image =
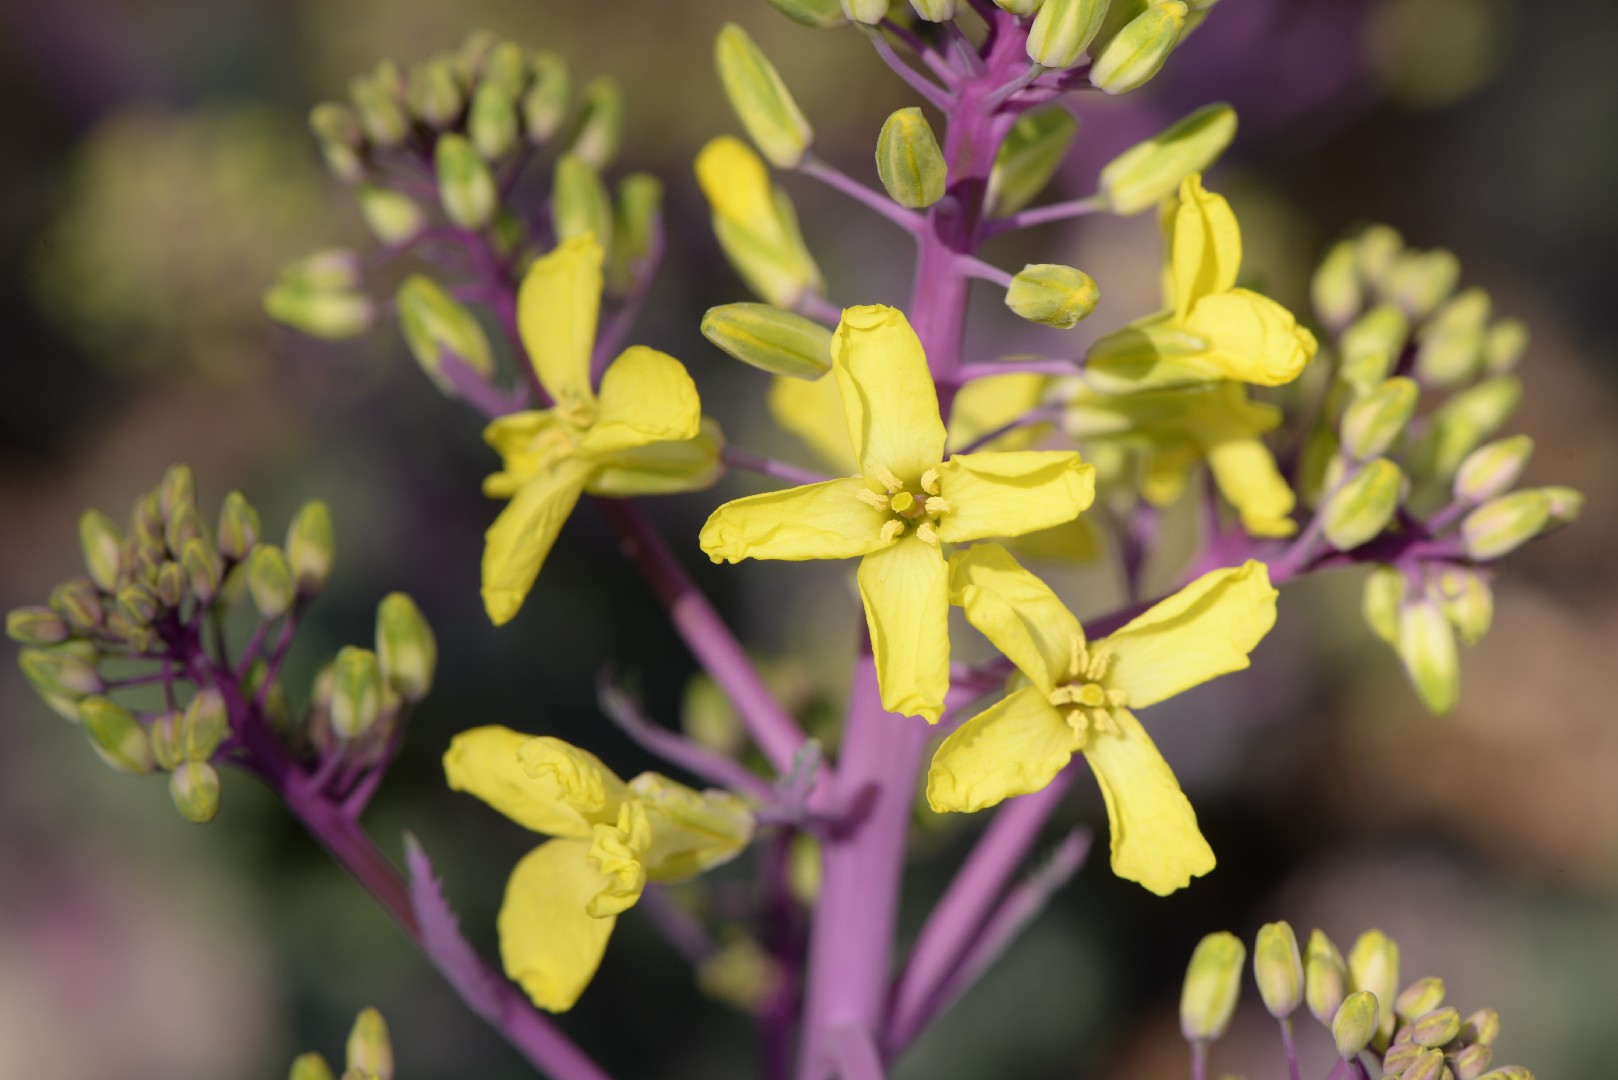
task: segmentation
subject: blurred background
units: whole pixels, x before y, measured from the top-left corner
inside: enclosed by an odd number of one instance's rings
[[[1233,198],[1248,246],[1247,276],[1303,312],[1309,271],[1329,241],[1360,222],[1388,221],[1416,245],[1451,247],[1500,312],[1532,325],[1520,429],[1539,441],[1528,481],[1574,484],[1590,497],[1582,523],[1510,558],[1498,583],[1496,627],[1465,659],[1461,707],[1443,721],[1422,712],[1390,653],[1360,623],[1358,575],[1319,578],[1290,589],[1253,670],[1151,712],[1148,724],[1188,789],[1221,862],[1212,877],[1159,901],[1092,862],[962,1005],[920,1043],[896,1075],[953,1079],[1184,1076],[1175,1010],[1184,961],[1201,934],[1284,918],[1348,943],[1375,925],[1403,943],[1406,976],[1443,975],[1462,1010],[1493,1004],[1505,1018],[1499,1053],[1548,1077],[1608,1076],[1618,1053],[1618,717],[1610,682],[1618,639],[1616,352],[1612,252],[1618,249],[1618,8],[1602,0],[1226,0],[1147,90],[1084,112],[1078,151],[1055,186],[1069,197],[1090,193],[1100,163],[1200,103],[1235,104],[1242,133],[1209,183]],[[911,101],[856,34],[797,28],[759,0],[295,0],[0,1],[0,609],[38,602],[79,564],[74,522],[85,505],[121,514],[174,461],[194,466],[206,514],[233,487],[249,494],[275,535],[305,497],[332,503],[340,548],[333,584],[309,617],[287,675],[295,694],[339,644],[369,641],[373,605],[393,588],[412,592],[439,632],[441,675],[367,821],[390,852],[406,827],[422,838],[473,938],[488,951],[503,879],[532,837],[443,784],[437,760],[456,730],[494,721],[587,743],[625,776],[651,764],[595,712],[592,681],[604,662],[634,674],[656,720],[675,724],[692,663],[587,509],[575,515],[522,617],[500,632],[484,620],[476,591],[482,532],[496,511],[477,491],[492,463],[472,415],[445,402],[419,374],[392,328],[342,346],[297,339],[263,318],[258,297],[282,262],[321,245],[365,242],[353,201],[322,171],[302,117],[384,56],[409,63],[482,27],[565,54],[577,73],[621,78],[630,104],[623,167],[654,170],[668,181],[671,262],[634,337],[687,360],[711,409],[741,445],[804,457],[766,428],[763,379],[724,360],[696,333],[701,310],[743,294],[712,241],[689,165],[703,139],[734,129],[710,65],[712,35],[725,19],[742,21],[775,60],[819,131],[823,156],[874,184],[871,150],[883,117]],[[113,776],[30,694],[10,661],[0,667],[0,1078],[219,1080],[280,1075],[302,1049],[336,1056],[355,1011],[376,1004],[393,1024],[402,1077],[527,1076],[520,1062],[464,1010],[356,887],[246,777],[227,775],[222,817],[201,829],[176,816],[160,781]],[[620,1077],[751,1076],[752,1026],[743,1012],[694,991],[689,969],[643,919],[624,918],[599,979],[563,1025]],[[840,697],[853,601],[834,570],[702,567],[695,529],[717,500],[756,487],[728,478],[718,492],[660,500],[653,508],[693,569],[760,652],[800,658],[792,674],[828,703]],[[1065,261],[1093,272],[1107,297],[1096,321],[1110,326],[1151,309],[1160,248],[1150,217],[1067,226],[990,251],[999,262]],[[835,302],[904,302],[910,244],[870,214],[787,177]],[[913,933],[977,828],[926,822],[905,897],[904,928]],[[1214,1066],[1255,1080],[1283,1075],[1272,1026],[1252,991]],[[986,293],[972,355],[1015,353],[1025,334]],[[1063,821],[1106,822],[1094,788],[1082,783]],[[1110,598],[1076,583],[1075,608],[1099,611]],[[1324,1063],[1324,1033],[1306,1031],[1305,1053]]]

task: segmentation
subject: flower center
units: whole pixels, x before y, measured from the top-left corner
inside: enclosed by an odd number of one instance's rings
[[[1091,736],[1098,732],[1117,732],[1117,726],[1112,710],[1128,706],[1128,694],[1123,690],[1106,686],[1106,679],[1113,655],[1105,649],[1090,651],[1082,639],[1076,636],[1071,641],[1068,677],[1050,692],[1049,701],[1056,706],[1077,736],[1079,749],[1083,749]]]
[[[938,496],[939,480],[937,468],[926,470],[915,485],[908,485],[889,469],[879,468],[872,479],[883,486],[883,492],[865,488],[856,497],[876,509],[886,512],[889,516],[882,529],[883,540],[891,543],[913,527],[917,538],[936,546],[940,541],[937,529],[939,517],[952,509],[948,501]]]

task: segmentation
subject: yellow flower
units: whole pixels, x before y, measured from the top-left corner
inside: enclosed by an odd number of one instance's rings
[[[1072,451],[1019,451],[958,454],[944,461],[946,437],[934,386],[920,342],[901,312],[881,305],[847,308],[832,342],[833,368],[860,475],[736,500],[717,509],[701,531],[701,547],[716,563],[750,558],[791,560],[859,558],[858,584],[867,617],[884,709],[938,721],[948,687],[947,566],[941,545],[993,536],[1017,536],[1072,520],[1093,502],[1095,472]]]
[[[1098,779],[1109,815],[1113,871],[1164,896],[1212,869],[1216,862],[1179,783],[1131,710],[1147,707],[1220,675],[1248,667],[1248,655],[1275,622],[1275,595],[1265,565],[1255,562],[1208,573],[1101,641],[1088,643],[1078,620],[1043,582],[1020,566],[1004,548],[988,543],[954,555],[950,562],[950,600],[963,607],[969,621],[1015,664],[1027,683],[961,726],[937,749],[928,776],[928,800],[934,811],[976,811],[1046,786],[1082,751]]]
[[[497,922],[504,969],[540,1007],[557,1013],[571,1008],[592,978],[600,962],[617,915],[635,904],[647,882],[678,882],[734,858],[752,838],[753,818],[744,803],[732,794],[716,791],[699,792],[654,773],[643,773],[626,784],[591,753],[551,737],[532,737],[494,725],[457,734],[443,760],[450,788],[470,793],[525,827],[553,837],[525,856],[512,872]]]
[[[694,490],[711,483],[717,471],[718,430],[704,425],[696,387],[680,361],[645,346],[630,346],[606,368],[597,391],[591,384],[590,367],[602,287],[603,249],[589,235],[568,240],[534,263],[522,281],[518,298],[519,332],[538,378],[555,406],[502,416],[487,426],[484,439],[503,456],[503,469],[484,480],[485,494],[512,499],[486,534],[481,591],[489,618],[497,625],[508,622],[520,608],[560,530],[582,493],[615,496]]]
[[[1148,317],[1098,340],[1088,353],[1085,378],[1094,390],[1119,392],[1229,379],[1265,386],[1283,385],[1295,379],[1318,348],[1315,338],[1285,307],[1266,297],[1235,286],[1242,255],[1240,229],[1226,199],[1203,190],[1200,174],[1191,174],[1181,184],[1178,200],[1165,204],[1162,220],[1171,254],[1165,284],[1170,311]]]

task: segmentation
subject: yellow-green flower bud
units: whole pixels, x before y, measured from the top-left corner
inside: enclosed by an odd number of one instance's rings
[[[283,266],[279,276],[283,283],[318,292],[331,292],[349,290],[361,284],[362,262],[355,252],[340,248],[330,248],[318,251]],[[165,515],[169,512],[165,506]]]
[[[1483,1008],[1476,1011],[1468,1017],[1462,1027],[1461,1038],[1466,1042],[1492,1046],[1499,1034],[1500,1020],[1498,1012],[1491,1008]]]
[[[797,167],[813,142],[813,131],[774,67],[745,31],[735,23],[726,23],[716,39],[715,62],[729,102],[760,153],[774,166],[786,169]]]
[[[449,127],[459,118],[465,103],[465,90],[452,58],[440,56],[412,69],[409,79],[407,95],[411,109],[432,128],[441,130]]]
[[[365,169],[361,153],[365,139],[358,115],[351,107],[334,102],[324,102],[315,106],[308,115],[309,126],[316,137],[329,170],[341,180],[353,182],[362,176]]]
[[[1459,671],[1455,637],[1449,621],[1439,606],[1427,600],[1420,600],[1401,608],[1397,651],[1409,677],[1425,706],[1436,715],[1447,714],[1453,707],[1459,695]],[[1392,989],[1384,987],[1378,998],[1390,995],[1390,1010]],[[1361,985],[1357,973],[1355,985]]]
[[[889,196],[900,205],[913,209],[927,208],[944,196],[947,179],[947,167],[941,150],[931,127],[919,107],[909,107],[893,112],[882,127],[876,147],[876,161],[879,177]]]
[[[165,544],[170,553],[178,554],[183,551],[186,544],[193,539],[206,538],[206,528],[194,503],[187,503],[170,515],[165,531]]]
[[[725,135],[708,142],[696,159],[696,172],[700,185],[711,206],[714,232],[729,261],[756,295],[781,308],[795,308],[805,293],[821,291],[821,275],[804,243],[792,203],[785,193],[771,185],[766,165],[742,140]]]
[[[558,239],[563,240],[592,234],[602,246],[610,249],[613,230],[613,210],[609,194],[595,169],[581,158],[567,153],[556,162],[552,200],[553,218]]]
[[[1404,487],[1404,475],[1396,464],[1385,458],[1378,458],[1366,463],[1358,473],[1328,498],[1322,511],[1324,535],[1330,544],[1339,551],[1348,551],[1380,535],[1392,519],[1399,506]]]
[[[180,712],[171,710],[156,716],[147,730],[154,759],[158,768],[171,772],[187,759],[183,739],[183,718]]]
[[[1470,1044],[1447,1056],[1456,1080],[1477,1080],[1488,1068],[1493,1056],[1493,1048],[1480,1044]]]
[[[93,509],[84,511],[79,520],[79,535],[86,566],[93,581],[103,590],[111,590],[116,586],[120,572],[123,534],[111,518],[99,511]]]
[[[535,57],[532,64],[532,82],[522,101],[522,111],[525,134],[530,141],[541,144],[553,137],[561,127],[566,115],[572,92],[571,72],[565,61],[555,53],[542,53]]]
[[[369,140],[381,146],[396,146],[403,142],[409,131],[410,122],[402,103],[395,95],[392,88],[382,81],[368,76],[359,76],[351,82],[350,91],[357,110],[360,124]]]
[[[280,548],[269,544],[261,544],[254,547],[247,564],[247,584],[254,604],[263,620],[271,620],[279,617],[289,610],[296,595],[296,589],[288,561]]]
[[[485,160],[494,161],[506,155],[515,147],[519,134],[519,124],[515,98],[505,85],[486,79],[478,85],[472,97],[467,124],[468,135],[477,151]]]
[[[163,521],[168,522],[183,508],[195,508],[195,479],[191,468],[184,464],[174,464],[167,469],[157,489],[159,511]],[[346,252],[328,252],[314,258],[352,255]]]
[[[475,229],[484,227],[491,221],[498,204],[498,193],[492,173],[466,137],[457,133],[446,133],[437,140],[435,151],[435,164],[441,204],[448,218],[454,223],[464,228]]]
[[[1398,1077],[1425,1052],[1423,1048],[1412,1042],[1404,1041],[1395,1041],[1387,1050],[1383,1056],[1382,1065],[1384,1075]]]
[[[338,653],[335,659],[333,693],[330,712],[332,728],[339,738],[349,741],[357,738],[374,726],[381,714],[383,682],[381,668],[375,652],[354,646],[345,646]]]
[[[1345,1061],[1352,1060],[1372,1042],[1377,1033],[1379,1021],[1379,1003],[1375,994],[1361,990],[1346,995],[1331,1022],[1331,1030],[1338,1054]]]
[[[218,814],[221,798],[220,779],[214,767],[206,762],[188,761],[178,765],[170,775],[169,790],[174,806],[186,820],[200,824],[208,823]]]
[[[375,324],[376,307],[370,298],[358,292],[346,291],[324,291],[285,281],[273,285],[264,293],[263,306],[266,314],[275,321],[307,335],[329,340],[343,340],[363,334]]]
[[[841,0],[842,10],[846,18],[854,22],[870,25],[876,25],[886,17],[889,5],[888,0]]]
[[[423,699],[430,690],[435,672],[437,656],[436,640],[429,624],[412,599],[404,593],[394,592],[385,597],[378,606],[375,633],[376,654],[385,680],[404,701],[413,704]]]
[[[143,775],[152,771],[156,764],[151,743],[143,726],[128,710],[106,698],[89,696],[79,704],[79,719],[95,751],[106,764],[118,771],[134,775]]]
[[[454,355],[482,377],[489,378],[495,371],[492,350],[483,328],[474,314],[430,278],[417,274],[406,279],[397,291],[396,302],[402,332],[410,352],[422,369],[444,393],[454,396],[454,384],[442,371],[442,361],[446,354]]]
[[[1469,503],[1480,503],[1510,490],[1520,477],[1534,449],[1533,439],[1526,435],[1519,435],[1488,443],[1469,454],[1462,462],[1454,478],[1453,493],[1457,500]]]
[[[1074,66],[1100,30],[1108,5],[1107,0],[1044,0],[1029,30],[1026,47],[1028,58],[1044,67],[1066,69]]]
[[[1090,276],[1077,269],[1057,264],[1030,264],[1016,275],[1006,293],[1005,304],[1021,318],[1048,326],[1065,329],[1071,328],[1094,311],[1099,299],[1099,288]]]
[[[1520,403],[1523,388],[1517,378],[1506,376],[1487,380],[1456,394],[1429,417],[1426,430],[1412,447],[1409,459],[1412,472],[1418,475],[1440,479],[1452,477],[1466,456],[1503,425]]]
[[[1368,460],[1387,452],[1404,432],[1415,410],[1419,396],[1419,387],[1413,379],[1396,377],[1383,382],[1377,389],[1354,402],[1346,409],[1340,427],[1341,447],[1357,460]]]
[[[1181,0],[1167,0],[1155,4],[1128,24],[1103,47],[1094,59],[1090,74],[1091,84],[1109,94],[1122,94],[1138,88],[1155,77],[1179,42],[1184,30],[1188,9]]]
[[[995,4],[1002,9],[1020,17],[1025,17],[1035,14],[1044,0],[994,0]]]
[[[1283,921],[1266,924],[1259,930],[1255,942],[1253,958],[1254,976],[1267,1011],[1279,1020],[1290,1016],[1302,1002],[1304,990],[1304,974],[1296,935],[1289,924]]]
[[[1414,1020],[1412,1041],[1424,1047],[1436,1048],[1445,1046],[1459,1034],[1461,1027],[1461,1018],[1453,1005],[1426,1011]]]
[[[514,42],[498,42],[489,50],[481,68],[482,81],[502,87],[510,101],[514,101],[521,96],[528,82],[528,60],[523,48]]]
[[[957,0],[910,0],[911,5],[918,17],[926,21],[942,23],[947,22],[955,18],[958,8]]]
[[[1400,951],[1397,942],[1379,930],[1370,930],[1360,935],[1349,953],[1348,964],[1352,986],[1356,990],[1366,990],[1375,995],[1379,1005],[1378,1031],[1385,1037],[1393,1031],[1394,1016],[1393,1007],[1399,983]]]
[[[1488,294],[1481,289],[1471,288],[1460,293],[1439,309],[1421,331],[1415,361],[1416,374],[1424,384],[1443,386],[1453,385],[1472,377],[1482,365],[1486,325],[1492,308]]]
[[[772,6],[792,20],[806,26],[822,29],[832,29],[847,25],[848,19],[839,0],[769,0]]]
[[[161,608],[161,604],[155,590],[143,583],[134,582],[119,588],[116,598],[119,611],[135,626],[148,626],[156,617]]]
[[[1511,372],[1526,352],[1529,342],[1529,330],[1521,320],[1507,318],[1495,323],[1486,332],[1484,346],[1484,369],[1491,375],[1500,375]]]
[[[1401,1076],[1401,1080],[1443,1080],[1449,1071],[1445,1063],[1443,1053],[1436,1049],[1424,1049],[1415,1054]]]
[[[1042,192],[1062,163],[1077,128],[1077,119],[1063,106],[1050,106],[1025,113],[1017,118],[999,149],[987,183],[985,205],[990,216],[1005,216],[1023,208]]]
[[[624,104],[622,90],[614,80],[599,77],[585,86],[582,93],[581,115],[567,149],[598,171],[605,170],[617,155],[622,137]]]
[[[1436,249],[1428,252],[1405,251],[1395,256],[1382,285],[1383,293],[1413,319],[1421,319],[1433,312],[1453,291],[1459,278],[1460,268],[1458,259],[1448,250]]]
[[[1493,609],[1492,590],[1482,574],[1458,567],[1447,567],[1438,574],[1434,595],[1441,609],[1456,631],[1463,644],[1471,647],[1486,635],[1492,623]]]
[[[15,609],[7,613],[6,626],[8,636],[21,644],[39,646],[55,644],[65,640],[70,636],[70,629],[64,617],[47,607],[36,606]]]
[[[359,1013],[347,1043],[347,1065],[349,1069],[376,1080],[394,1080],[394,1059],[388,1029],[382,1016],[376,1009],[367,1007]]]
[[[1462,522],[1462,537],[1468,556],[1479,561],[1486,561],[1502,557],[1536,536],[1550,523],[1551,506],[1549,498],[1541,491],[1531,489],[1516,492],[1490,500],[1470,513]]]
[[[1334,330],[1341,330],[1358,314],[1364,302],[1364,296],[1360,281],[1356,243],[1351,240],[1341,240],[1331,248],[1314,273],[1311,283],[1311,299],[1316,313],[1327,327]]]
[[[805,379],[816,379],[829,372],[832,331],[809,319],[766,304],[743,302],[709,308],[702,319],[701,330],[707,339],[734,358],[768,372]]]
[[[1356,253],[1360,274],[1365,282],[1380,287],[1404,245],[1403,237],[1398,231],[1387,225],[1374,225],[1365,229],[1356,240]]]
[[[660,179],[648,173],[633,173],[621,180],[618,186],[616,208],[612,233],[613,245],[608,277],[609,286],[620,291],[630,288],[661,236],[662,222],[663,184]]]
[[[177,608],[185,597],[187,589],[187,583],[183,570],[177,562],[166,561],[160,566],[155,589],[156,594],[162,606],[169,609]]]
[[[1403,349],[1409,334],[1409,321],[1399,309],[1389,304],[1379,304],[1355,319],[1342,334],[1341,343],[1342,361],[1341,378],[1363,395],[1382,383]]]
[[[94,583],[88,578],[75,578],[54,587],[49,598],[50,605],[74,630],[89,630],[100,626],[106,614],[99,591]]]
[[[204,603],[211,602],[221,583],[222,571],[218,554],[205,539],[197,538],[186,542],[181,554],[181,564],[191,593]]]
[[[1400,1020],[1411,1021],[1439,1007],[1443,1002],[1446,992],[1446,986],[1443,980],[1437,977],[1426,977],[1415,982],[1404,988],[1395,999],[1395,1015]]]
[[[1549,500],[1550,522],[1554,525],[1565,525],[1573,523],[1581,515],[1584,502],[1584,495],[1574,488],[1558,485],[1537,488]]]
[[[178,731],[179,748],[184,760],[207,761],[211,758],[229,730],[229,720],[225,700],[221,692],[212,686],[198,690],[186,707]]]
[[[362,215],[374,235],[385,244],[397,245],[406,243],[420,234],[426,225],[425,215],[420,206],[408,196],[386,188],[370,184],[356,185],[355,193]]]
[[[502,43],[499,35],[485,28],[479,28],[469,32],[453,55],[452,60],[457,76],[464,82],[472,82],[484,68],[494,50]]]
[[[335,1080],[331,1068],[321,1055],[314,1053],[305,1053],[295,1059],[289,1073],[288,1080]]]
[[[1182,1034],[1189,1041],[1213,1040],[1222,1036],[1228,1026],[1239,997],[1241,976],[1246,957],[1245,945],[1235,935],[1221,931],[1206,935],[1199,943],[1192,956],[1183,985],[1180,1012]],[[1046,9],[1058,0],[1047,0]]]
[[[1305,986],[1305,1000],[1312,1015],[1323,1024],[1330,1024],[1338,1011],[1348,991],[1348,970],[1340,952],[1327,935],[1316,928],[1311,934],[1304,956]]]
[[[330,577],[335,552],[333,532],[329,509],[325,501],[311,500],[302,506],[290,524],[286,541],[286,555],[298,593],[304,595],[311,595],[320,591]]]

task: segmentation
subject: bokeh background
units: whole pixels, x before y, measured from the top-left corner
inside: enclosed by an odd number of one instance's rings
[[[1161,902],[1110,875],[1097,858],[898,1072],[899,1077],[1139,1078],[1184,1075],[1174,1013],[1184,960],[1200,934],[1282,918],[1350,940],[1375,925],[1402,940],[1408,977],[1442,974],[1463,1009],[1493,1003],[1505,1017],[1500,1053],[1549,1077],[1610,1076],[1618,1044],[1618,712],[1612,687],[1618,616],[1613,256],[1618,247],[1618,8],[1602,0],[1226,0],[1150,89],[1085,113],[1078,152],[1056,186],[1076,197],[1115,151],[1210,99],[1235,103],[1243,131],[1210,182],[1230,195],[1245,226],[1250,275],[1302,311],[1309,267],[1331,239],[1360,222],[1389,221],[1417,245],[1451,247],[1503,312],[1533,325],[1518,427],[1540,443],[1529,480],[1573,483],[1590,496],[1583,523],[1510,558],[1499,582],[1495,630],[1464,658],[1462,706],[1447,720],[1428,717],[1358,619],[1358,577],[1321,578],[1291,589],[1255,668],[1149,717],[1222,859],[1211,878]],[[340,541],[335,582],[309,618],[288,681],[297,689],[340,643],[368,641],[373,604],[395,587],[413,593],[440,632],[441,677],[368,821],[391,851],[409,827],[434,855],[471,933],[487,949],[503,877],[531,840],[512,824],[443,788],[437,761],[454,731],[491,721],[586,742],[627,775],[649,764],[595,713],[591,682],[604,662],[634,673],[656,719],[674,724],[692,663],[587,510],[575,516],[522,618],[498,633],[483,620],[475,588],[482,532],[495,510],[476,491],[490,464],[474,419],[437,396],[388,330],[358,344],[311,344],[268,325],[257,299],[281,262],[319,245],[363,239],[353,204],[322,173],[301,117],[381,57],[412,61],[480,26],[565,53],[579,73],[620,77],[631,105],[623,164],[667,178],[672,261],[635,336],[688,360],[710,405],[738,441],[792,454],[762,419],[763,381],[719,359],[695,331],[704,307],[742,295],[712,242],[688,166],[702,139],[733,128],[709,64],[711,36],[726,18],[744,22],[775,59],[820,132],[824,156],[874,183],[870,152],[883,116],[910,100],[856,35],[799,29],[758,0],[57,0],[0,2],[0,585],[0,609],[37,601],[77,563],[74,522],[86,504],[121,512],[175,460],[196,468],[205,507],[240,487],[277,532],[304,497],[332,502]],[[521,1063],[469,1016],[364,897],[250,780],[227,775],[222,818],[200,829],[174,815],[161,782],[113,776],[30,694],[9,661],[0,670],[0,1078],[198,1080],[276,1076],[305,1048],[336,1055],[355,1010],[374,1003],[393,1024],[403,1077],[521,1077]],[[623,919],[599,981],[563,1025],[622,1077],[750,1076],[749,1018],[695,991],[688,967],[643,920]],[[755,565],[722,573],[699,565],[694,529],[719,496],[745,489],[733,479],[720,491],[656,504],[686,559],[762,653],[799,656],[799,679],[836,701],[852,601],[836,578]],[[909,242],[872,216],[788,177],[836,302],[903,301]],[[1149,217],[1064,227],[992,252],[1008,266],[1033,255],[1086,267],[1101,281],[1110,325],[1150,308],[1158,250]],[[911,933],[971,839],[972,824],[923,828],[903,913]],[[1215,1066],[1255,1079],[1282,1075],[1272,1028],[1251,994]],[[974,352],[1012,353],[1021,333],[985,295]],[[1105,823],[1095,791],[1083,788],[1063,819]],[[1075,606],[1097,610],[1108,597],[1078,583]],[[1323,1062],[1324,1036],[1310,1030],[1305,1051]]]

